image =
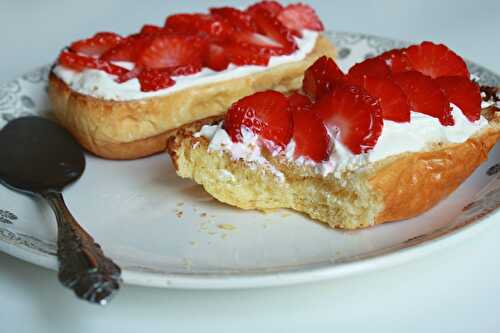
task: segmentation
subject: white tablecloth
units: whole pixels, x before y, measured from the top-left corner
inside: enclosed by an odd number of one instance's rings
[[[466,241],[404,265],[351,278],[299,286],[235,291],[196,291],[172,290],[126,286],[107,308],[100,308],[75,299],[71,293],[59,285],[54,273],[0,253],[0,332],[147,332],[151,331],[190,332],[202,331],[207,332],[370,332],[386,331],[407,332],[487,332],[500,331],[500,222]],[[110,30],[122,33],[133,32],[144,22],[160,24],[169,12],[202,10],[213,5],[247,5],[249,1],[111,1],[97,0],[75,1],[1,0],[0,7],[1,82],[12,79],[37,66],[51,62],[62,46],[73,40],[89,36],[97,30]],[[328,29],[363,32],[414,41],[429,39],[445,43],[462,55],[500,73],[500,39],[499,32],[500,4],[497,0],[479,1],[379,1],[374,0],[326,1],[309,1],[318,11]]]

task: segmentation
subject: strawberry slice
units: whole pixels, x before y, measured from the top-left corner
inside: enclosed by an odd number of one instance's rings
[[[403,51],[405,49],[395,49],[383,53],[376,58],[382,59],[389,67],[392,73],[396,73],[414,70],[408,59]]]
[[[440,44],[435,44],[427,41],[418,45],[414,45],[407,48],[404,52],[414,70],[418,71],[433,78],[444,76],[462,76],[466,78],[471,77],[463,59],[444,45]]]
[[[370,58],[356,64],[349,69],[348,75],[349,79],[354,79],[352,78],[360,79],[364,76],[379,78],[383,79],[390,78],[391,74],[391,70],[384,60],[380,58]]]
[[[479,120],[481,111],[481,100],[480,88],[478,84],[466,78],[457,76],[443,76],[434,80],[439,85],[441,89],[448,98],[449,101],[459,107],[464,115],[472,122]]]
[[[129,71],[127,69],[114,65],[106,61],[87,56],[85,56],[68,51],[62,51],[58,59],[58,63],[64,66],[72,69],[77,71],[81,71],[85,69],[96,69],[104,71],[110,74],[120,76],[125,74]]]
[[[268,90],[269,91],[259,92],[241,99],[234,103],[229,109],[225,117],[224,127],[230,136],[233,142],[242,142],[242,137],[241,128],[244,126],[255,134],[260,136],[264,139],[272,141],[274,144],[283,148],[287,145],[291,138],[293,129],[292,116],[288,109],[288,101],[286,96],[276,91]]]
[[[220,7],[216,8],[210,8],[210,14],[216,17],[222,18],[226,20],[231,23],[234,28],[238,31],[256,31],[257,29],[256,25],[251,16],[251,15],[246,12],[230,7]]]
[[[253,51],[266,54],[275,55],[281,55],[290,53],[285,49],[278,43],[272,39],[264,35],[255,32],[247,31],[240,31],[234,33],[231,39],[235,42],[241,45],[242,48],[251,48]]]
[[[171,86],[175,84],[175,82],[170,76],[169,70],[165,69],[142,69],[138,75],[137,78],[139,81],[141,87],[141,91],[146,92],[154,91],[166,88]]]
[[[146,24],[145,26],[144,24],[139,33],[140,34],[155,34],[159,33],[163,31],[163,28],[155,25]]]
[[[256,52],[252,49],[244,48],[240,45],[236,43],[225,43],[223,46],[227,58],[229,62],[239,66],[246,65],[252,65],[267,66],[269,62],[270,57],[270,53],[264,53]]]
[[[305,93],[311,97],[317,99],[330,92],[333,88],[346,79],[344,74],[332,59],[325,56],[323,56],[318,59],[305,72],[302,86]]]
[[[69,48],[73,51],[80,54],[93,57],[99,57],[108,50],[120,43],[123,38],[115,33],[109,32],[99,32],[92,37],[87,39],[77,41],[71,44]]]
[[[178,33],[197,34],[205,34],[215,38],[218,40],[224,40],[231,36],[234,30],[231,24],[226,19],[219,19],[207,14],[178,14],[167,17],[164,27]]]
[[[440,86],[431,78],[417,71],[410,71],[394,74],[393,77],[394,81],[403,91],[407,97],[410,106],[413,111],[429,115],[438,119],[443,126],[454,125],[454,120],[452,116],[448,100],[440,88]]]
[[[315,113],[310,110],[312,104],[306,96],[295,93],[289,96],[289,109],[292,114],[293,124],[293,135],[292,137],[295,142],[294,158],[305,156],[316,162],[321,162],[327,159],[329,151],[330,141],[326,128],[323,122]]]
[[[259,2],[254,4],[250,6],[246,9],[246,12],[253,16],[256,12],[263,10],[267,12],[273,17],[274,17],[278,16],[283,9],[283,7],[279,2],[275,1],[261,1]]]
[[[390,79],[386,78],[368,77],[370,76],[358,77],[349,75],[349,82],[350,82],[363,88],[372,96],[378,98],[382,111],[383,119],[385,119],[397,122],[410,122],[410,113],[411,109],[406,96],[402,89]]]
[[[213,70],[217,71],[221,71],[227,68],[229,64],[229,60],[226,56],[224,48],[220,45],[213,43],[208,46],[207,53],[205,54],[204,65]]]
[[[135,34],[127,37],[114,47],[105,52],[100,58],[100,59],[108,61],[114,61],[135,62],[144,49],[153,41],[154,36],[151,34]]]
[[[200,66],[202,61],[203,42],[199,37],[172,34],[168,35],[166,34],[155,37],[149,46],[145,48],[137,60],[137,65],[141,67],[152,68],[160,68],[184,66],[187,65]]]
[[[335,138],[348,148],[352,153],[357,154],[363,153],[368,151],[374,147],[381,133],[383,125],[382,112],[378,100],[359,87],[350,85],[340,85],[334,89],[331,93],[323,96],[313,107],[312,111],[316,113],[332,131]]]
[[[319,31],[323,31],[324,29],[323,25],[313,8],[307,5],[299,3],[300,4],[291,4],[286,7],[281,11],[277,17],[280,22],[287,28],[294,32],[296,35],[301,36],[301,30],[305,29]]]
[[[277,18],[272,16],[268,11],[261,9],[262,10],[255,11],[252,16],[257,26],[259,32],[271,38],[278,43],[285,49],[288,54],[291,53],[297,49],[297,46],[290,30],[287,29]]]

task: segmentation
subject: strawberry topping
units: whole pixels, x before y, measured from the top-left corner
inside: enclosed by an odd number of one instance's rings
[[[100,58],[107,61],[116,61],[135,62],[140,54],[153,40],[154,36],[150,34],[136,34],[127,37],[114,47],[105,52]]]
[[[481,100],[480,88],[478,84],[466,78],[457,76],[445,76],[435,79],[435,81],[439,86],[447,97],[449,101],[459,107],[468,120],[472,122],[479,120],[481,111]]]
[[[125,74],[129,71],[127,69],[114,65],[106,61],[87,56],[80,55],[69,51],[62,51],[58,59],[58,63],[64,66],[72,69],[77,71],[81,71],[88,68],[101,70],[106,72],[110,74],[120,76]]]
[[[271,16],[276,17],[283,9],[283,7],[279,2],[275,1],[268,1],[264,0],[250,6],[246,9],[246,12],[252,15],[253,15],[257,12],[263,10],[269,13]]]
[[[416,112],[426,114],[439,119],[440,123],[445,126],[454,125],[454,120],[451,113],[451,109],[447,98],[443,93],[438,84],[431,78],[417,71],[410,71],[399,73],[393,75],[394,82],[401,88],[407,97],[409,103],[412,110]]]
[[[328,94],[323,96],[313,107],[313,111],[332,129],[333,135],[353,153],[358,154],[366,152],[374,147],[381,133],[383,125],[382,112],[378,100],[359,87],[348,85],[340,85]]]
[[[170,35],[159,35],[155,38],[153,40],[149,46],[145,48],[137,60],[137,65],[141,67],[152,68],[161,68],[182,66],[191,65],[201,68],[203,44],[200,38],[193,36],[177,35],[174,34]]]
[[[230,22],[237,31],[256,31],[257,28],[250,14],[241,10],[230,7],[219,7],[217,8],[211,8],[210,13],[216,17],[219,17],[225,19]]]
[[[101,32],[88,39],[81,40],[73,43],[69,46],[71,50],[80,54],[93,57],[98,57],[121,42],[122,37],[114,33],[110,32]]]
[[[207,14],[178,14],[167,17],[165,24],[165,29],[170,29],[174,32],[180,33],[195,34],[202,33],[220,40],[226,39],[231,36],[234,30],[233,26],[225,19],[219,19]]]
[[[463,59],[444,45],[440,44],[435,44],[431,42],[424,42],[420,44],[411,46],[404,51],[403,51],[410,63],[413,69],[433,78],[444,76],[462,76],[468,79],[470,76],[466,65]]]
[[[392,73],[396,73],[414,70],[402,49],[395,49],[383,53],[376,58],[378,58],[383,60],[389,67]]]
[[[154,91],[166,88],[171,86],[175,84],[175,81],[171,78],[169,70],[163,69],[144,69],[140,71],[137,77],[140,83],[141,91],[145,92]]]
[[[270,91],[259,92],[241,99],[234,103],[229,109],[225,117],[224,126],[234,143],[242,140],[242,126],[246,128],[264,139],[271,141],[276,145],[281,147],[285,147],[291,139],[293,127],[292,118],[291,114],[288,110],[288,102],[287,97],[278,92],[269,90]]]
[[[300,30],[306,29],[318,31],[322,31],[324,29],[323,25],[321,21],[314,10],[309,6],[304,4],[298,3],[300,4],[291,4],[286,7],[278,14],[277,18],[284,26],[292,31],[296,34],[300,36],[301,35]]]
[[[264,10],[258,10],[253,13],[252,16],[257,26],[259,32],[264,35],[272,39],[276,42],[289,53],[294,52],[297,48],[297,46],[290,30],[287,29],[277,18],[272,16],[268,11]]]
[[[359,79],[365,76],[383,79],[391,78],[391,70],[385,61],[380,58],[376,57],[367,59],[362,62],[356,64],[350,68],[348,73],[349,79],[355,78]]]
[[[312,104],[306,96],[295,93],[289,97],[289,109],[292,115],[293,121],[293,139],[295,142],[295,146],[294,157],[306,156],[316,162],[321,162],[327,159],[330,144],[330,140],[325,126],[323,122],[315,113],[310,110]]]
[[[382,111],[383,119],[385,119],[397,122],[410,122],[410,107],[406,95],[400,87],[390,79],[386,78],[379,78],[366,76],[362,77],[353,77],[352,79],[350,74],[349,79],[350,82],[363,88],[372,96],[378,98]]]
[[[328,93],[339,84],[345,81],[345,76],[332,59],[325,56],[322,56],[311,66],[304,72],[303,87],[304,92],[312,98],[319,98]]]
[[[226,69],[229,65],[229,60],[225,52],[224,48],[220,45],[213,43],[208,46],[207,52],[205,55],[204,63],[207,67],[216,71],[221,71]]]
[[[270,54],[255,52],[251,49],[241,47],[241,45],[234,43],[227,43],[223,45],[226,56],[229,62],[239,66],[244,65],[259,65],[264,66],[268,64],[270,58]]]
[[[139,34],[155,34],[159,33],[163,31],[163,28],[155,25],[154,25],[147,24],[143,26],[140,31]]]

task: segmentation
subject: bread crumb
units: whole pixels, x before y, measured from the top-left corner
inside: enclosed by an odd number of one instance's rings
[[[220,229],[227,230],[233,230],[237,228],[234,225],[230,224],[219,224],[216,226]]]

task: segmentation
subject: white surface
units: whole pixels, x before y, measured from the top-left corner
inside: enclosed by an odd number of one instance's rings
[[[500,268],[498,261],[500,254],[500,225],[496,224],[467,241],[415,262],[359,277],[300,286],[244,291],[178,291],[132,287],[125,287],[107,309],[98,308],[74,299],[70,293],[59,286],[54,273],[0,254],[0,296],[3,302],[0,312],[1,332],[86,332],[115,331],[128,332],[169,330],[173,332],[192,331],[216,332],[295,331],[333,331],[337,329],[355,331],[411,331],[490,332],[500,330]],[[164,1],[150,1],[143,5],[136,1],[120,2],[82,1],[62,2],[23,1],[15,4],[4,0],[0,4],[0,26],[5,33],[1,36],[3,61],[0,67],[2,81],[14,78],[31,68],[50,62],[63,43],[91,34],[98,28],[126,32],[136,29],[143,22],[160,23],[169,11],[193,10],[201,7],[201,1],[168,3]],[[482,1],[483,10],[479,10],[473,2],[435,1],[327,1],[315,1],[314,4],[329,29],[367,32],[402,39],[431,39],[444,42],[468,58],[500,73],[500,63],[496,63],[500,49],[496,23],[500,10],[495,1]],[[206,1],[210,6],[224,2]]]

